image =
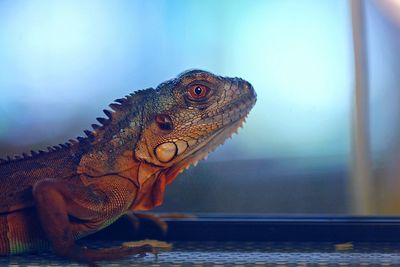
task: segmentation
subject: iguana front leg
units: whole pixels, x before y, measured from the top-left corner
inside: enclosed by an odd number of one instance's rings
[[[99,260],[107,260],[119,258],[135,254],[139,254],[152,251],[152,247],[147,245],[133,248],[121,247],[102,249],[90,249],[77,246],[75,240],[79,235],[83,235],[94,232],[100,229],[123,214],[126,208],[134,198],[136,193],[136,189],[134,185],[127,180],[120,177],[107,176],[103,178],[97,178],[99,183],[93,186],[85,186],[82,184],[49,179],[42,180],[34,185],[33,192],[38,215],[40,221],[43,229],[57,254],[79,261],[86,262],[91,262]],[[73,223],[70,218],[74,218]]]

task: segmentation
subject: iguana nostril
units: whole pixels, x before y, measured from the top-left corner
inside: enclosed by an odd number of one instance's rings
[[[173,129],[173,123],[171,118],[169,115],[162,113],[156,115],[155,120],[159,128],[166,131],[172,131]]]
[[[241,84],[244,89],[249,93],[252,98],[256,98],[257,96],[255,91],[252,85],[248,82],[242,79],[240,79]]]

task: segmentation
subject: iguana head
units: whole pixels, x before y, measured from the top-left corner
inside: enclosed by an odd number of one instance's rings
[[[190,165],[196,163],[232,135],[243,123],[247,115],[256,102],[256,94],[250,83],[239,78],[230,78],[217,76],[205,71],[197,70],[191,70],[183,73],[176,78],[160,84],[144,106],[142,132],[135,150],[135,157],[139,160],[158,166],[166,168],[172,167],[175,172],[180,172]]]

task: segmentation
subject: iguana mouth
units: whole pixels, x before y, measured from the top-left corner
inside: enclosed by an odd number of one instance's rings
[[[239,119],[234,122],[228,126],[221,129],[209,136],[207,138],[203,144],[195,148],[191,151],[189,156],[173,165],[167,173],[178,173],[176,174],[182,173],[186,168],[186,170],[190,168],[191,165],[196,166],[199,161],[207,158],[209,153],[215,150],[218,146],[222,144],[235,133],[237,133],[238,129],[242,127],[246,119],[247,115]],[[226,132],[226,135],[221,133]]]

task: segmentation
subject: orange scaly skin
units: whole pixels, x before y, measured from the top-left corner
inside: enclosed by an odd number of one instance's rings
[[[79,247],[75,244],[75,240],[100,230],[128,212],[148,210],[160,205],[163,200],[165,186],[173,181],[184,169],[202,159],[239,128],[256,101],[256,95],[251,85],[242,79],[221,77],[201,70],[192,70],[183,73],[176,78],[160,84],[155,90],[151,88],[134,93],[110,105],[113,111],[104,111],[109,119],[99,118],[100,125],[93,125],[94,132],[86,131],[87,137],[52,148],[47,152],[35,152],[16,159],[0,160],[0,256],[39,250],[50,245],[57,254],[80,261],[87,262],[116,258],[151,251],[150,245],[137,248],[119,247],[95,250]]]

